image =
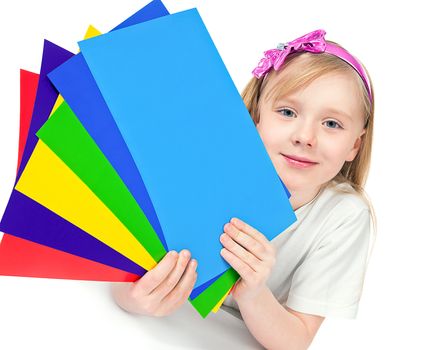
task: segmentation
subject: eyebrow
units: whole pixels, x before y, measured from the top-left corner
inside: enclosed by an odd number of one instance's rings
[[[343,111],[333,108],[326,108],[326,111],[330,111],[329,112],[343,116],[351,120],[353,120],[352,116],[349,114]]]
[[[289,98],[290,97],[280,96],[282,97],[278,97],[274,99],[275,104],[276,103],[280,103],[287,102],[294,104],[298,104],[298,103],[297,99]]]

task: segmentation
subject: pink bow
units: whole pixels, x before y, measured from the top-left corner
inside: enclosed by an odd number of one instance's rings
[[[289,54],[295,52],[302,52],[304,51],[316,53],[321,53],[325,51],[326,47],[326,42],[323,36],[327,33],[323,30],[316,30],[292,41],[285,44],[279,44],[277,49],[272,49],[264,52],[265,57],[261,59],[257,67],[251,72],[258,78],[263,76],[273,67],[276,71],[280,68]]]

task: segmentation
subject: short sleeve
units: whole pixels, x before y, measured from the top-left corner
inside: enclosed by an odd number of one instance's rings
[[[358,211],[353,212],[337,225],[329,225],[332,229],[324,235],[317,246],[307,256],[294,273],[286,305],[295,311],[327,317],[352,318],[356,317],[358,306],[362,291],[367,262],[370,239],[370,211],[364,207],[361,211],[358,207]]]

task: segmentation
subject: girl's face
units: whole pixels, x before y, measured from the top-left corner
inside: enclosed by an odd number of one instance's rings
[[[318,191],[321,185],[335,177],[346,161],[352,161],[355,157],[361,144],[361,136],[364,132],[364,120],[358,84],[349,73],[329,73],[318,78],[307,86],[293,93],[282,97],[275,104],[272,98],[265,101],[262,97],[266,95],[280,75],[274,76],[265,87],[261,97],[259,108],[260,118],[257,128],[269,155],[279,176],[286,185],[290,192]]]

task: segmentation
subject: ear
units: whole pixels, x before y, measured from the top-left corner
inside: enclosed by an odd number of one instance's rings
[[[362,144],[362,136],[365,134],[366,130],[367,129],[363,129],[361,133],[357,138],[352,148],[348,154],[345,160],[345,161],[349,162],[353,161],[357,154]]]

